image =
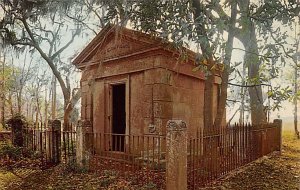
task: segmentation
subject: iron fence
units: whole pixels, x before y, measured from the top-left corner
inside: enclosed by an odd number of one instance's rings
[[[198,187],[204,186],[216,179],[220,178],[231,171],[272,152],[280,149],[280,128],[271,124],[257,127],[249,125],[237,125],[220,128],[221,127],[212,127],[198,132],[196,137],[188,139],[188,183],[189,189],[194,189]]]
[[[164,189],[165,185],[166,153],[166,137],[159,135],[131,135],[107,133],[88,133],[88,139],[92,139],[92,143],[88,142],[93,147],[90,147],[94,155],[94,159],[91,164],[95,168],[102,170],[114,170],[119,171],[119,174],[124,174],[123,177],[133,176],[139,180],[141,184],[155,183],[159,189]],[[97,162],[94,162],[96,158]],[[108,164],[102,164],[104,163],[110,163]]]
[[[281,142],[281,128],[274,124],[255,126],[248,125],[238,125],[223,127],[213,127],[200,130],[187,139],[188,148],[187,154],[182,156],[187,156],[187,173],[188,189],[195,189],[206,185],[213,181],[242,166],[274,151],[280,150]],[[134,176],[145,184],[153,182],[161,189],[165,189],[166,169],[167,157],[166,136],[162,135],[133,135],[106,133],[94,133],[85,133],[85,147],[91,155],[90,170],[114,170],[119,172],[124,177]],[[50,162],[54,163],[75,161],[76,157],[76,148],[77,136],[76,131],[47,130],[42,124],[35,128],[24,128],[24,146],[31,150],[39,152],[45,162]]]
[[[76,131],[71,131],[51,130],[45,127],[47,125],[40,123],[36,125],[37,127],[30,126],[23,129],[23,145],[26,149],[34,152],[40,156],[43,162],[51,163],[53,164],[57,164],[61,162],[65,163],[71,161],[75,161],[76,153]]]

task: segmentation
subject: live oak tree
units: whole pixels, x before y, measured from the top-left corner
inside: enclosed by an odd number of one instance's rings
[[[261,66],[264,62],[270,62],[270,59],[274,63],[278,62],[278,58],[282,58],[280,49],[284,49],[286,39],[284,33],[280,31],[280,27],[275,25],[279,23],[280,25],[292,23],[292,21],[299,13],[299,5],[294,1],[287,1],[289,2],[275,0],[252,2],[249,0],[241,0],[239,4],[241,11],[241,18],[239,23],[242,29],[238,39],[245,45],[245,54],[244,61],[248,69],[249,84],[255,87],[249,87],[250,102],[252,122],[255,124],[265,122],[266,118],[266,112],[263,104],[264,100],[263,100],[261,84],[265,81],[260,72]],[[269,72],[272,77],[278,75],[278,69],[277,72],[273,64]],[[263,49],[261,50],[259,39],[264,39]],[[272,78],[268,78],[267,80],[273,79]]]
[[[207,6],[197,1],[182,0],[178,1],[165,1],[155,0],[150,3],[147,1],[130,1],[126,2],[120,1],[89,1],[89,7],[93,9],[92,5],[103,8],[98,13],[99,16],[102,10],[105,12],[105,17],[104,21],[108,22],[112,22],[117,25],[125,26],[129,23],[136,29],[167,41],[172,41],[172,47],[165,47],[168,48],[175,48],[182,52],[182,58],[184,58],[185,54],[183,47],[189,47],[188,41],[193,41],[198,45],[201,50],[197,57],[197,63],[201,65],[204,61],[208,66],[206,74],[207,80],[205,81],[204,126],[210,126],[214,124],[213,117],[213,98],[214,70],[213,69],[218,62],[215,55],[217,39],[213,36],[214,32],[222,33],[223,29],[217,26],[216,23],[207,16],[205,11]],[[230,50],[233,42],[233,34],[229,38],[227,45],[230,48],[227,48],[228,56],[225,58],[231,60]],[[216,118],[216,122],[221,123],[223,116]],[[232,24],[234,24],[235,16],[236,13],[233,13],[233,20]],[[225,102],[223,108],[221,112],[223,113],[225,109]]]
[[[237,39],[243,43],[245,52],[244,63],[247,69],[248,75],[246,83],[241,86],[248,88],[250,98],[251,118],[253,124],[266,123],[266,114],[262,92],[262,84],[264,80],[260,73],[261,65],[265,62],[277,62],[279,50],[283,46],[284,38],[279,36],[283,33],[278,32],[278,27],[274,27],[274,22],[285,23],[290,22],[299,12],[299,4],[293,0],[287,1],[275,0],[267,1],[233,0],[225,1],[215,0],[211,1],[189,0],[181,0],[167,1],[155,0],[150,2],[145,0],[126,1],[116,0],[111,1],[101,0],[86,1],[91,9],[95,6],[107,8],[104,10],[100,8],[98,14],[104,11],[106,16],[105,21],[110,22],[124,26],[129,23],[133,28],[164,39],[172,41],[176,48],[180,49],[189,45],[187,42],[191,41],[200,48],[199,55],[196,59],[198,63],[204,62],[209,65],[205,71],[207,79],[205,82],[204,121],[204,126],[220,125],[225,111],[227,95],[228,81],[231,73],[234,69],[231,64],[232,51],[234,47],[233,40]],[[214,121],[213,118],[213,93],[212,89],[214,74],[213,66],[221,60],[225,65],[225,69],[222,75],[222,83],[220,89],[220,97],[218,107],[218,112]],[[272,40],[265,40],[266,44],[264,54],[261,54],[260,48],[265,44],[258,43],[261,38],[268,39],[272,38]],[[273,65],[271,69],[277,71]],[[94,14],[98,12],[93,9]],[[202,68],[201,63],[199,68]]]
[[[55,52],[53,51],[57,44],[48,45],[49,52],[45,53],[44,48],[41,44],[45,43],[51,33],[43,28],[41,24],[41,20],[50,20],[54,25],[60,16],[65,15],[69,18],[76,20],[76,26],[86,27],[95,31],[87,22],[87,13],[95,15],[93,25],[98,22],[102,27],[105,22],[113,22],[124,26],[129,23],[136,29],[166,40],[171,40],[177,49],[181,50],[183,46],[187,47],[190,40],[200,49],[196,60],[199,65],[204,62],[208,65],[204,70],[206,74],[205,89],[204,122],[205,126],[220,125],[224,114],[227,95],[228,81],[233,70],[231,61],[234,39],[238,39],[243,43],[246,54],[244,60],[248,73],[247,85],[242,85],[248,88],[250,97],[252,124],[266,123],[266,116],[263,103],[262,88],[263,78],[260,72],[261,66],[264,61],[268,62],[271,58],[274,63],[278,61],[277,50],[283,46],[284,38],[276,38],[281,35],[274,27],[273,22],[290,22],[299,12],[299,6],[296,1],[282,1],[278,0],[264,1],[236,0],[222,1],[216,0],[210,1],[188,0],[178,0],[168,1],[154,0],[150,3],[146,0],[123,1],[119,0],[109,0],[59,1],[11,1],[3,0],[2,8],[6,11],[0,26],[4,39],[18,48],[22,45],[32,46],[50,66],[62,89],[65,101],[65,119],[68,118],[70,107],[72,109],[71,92],[61,74],[55,66],[58,56],[67,47],[68,43],[60,48]],[[222,83],[220,89],[220,97],[217,116],[213,121],[213,93],[212,89],[214,74],[214,65],[221,61],[225,64],[225,69],[222,75]],[[261,38],[267,38],[266,42],[270,43],[269,37],[273,43],[265,47],[266,55],[261,55],[260,42]],[[70,43],[72,43],[79,30],[75,29]],[[52,32],[51,43],[58,39],[55,36],[56,32]],[[76,10],[76,14],[66,14],[67,10]],[[15,28],[11,28],[12,24],[15,27],[22,26],[17,33]],[[87,8],[79,8],[85,6]]]
[[[65,129],[68,125],[70,115],[74,107],[74,103],[80,98],[80,90],[71,90],[68,75],[70,68],[64,64],[62,65],[59,56],[73,43],[75,38],[79,35],[81,30],[78,26],[71,24],[71,28],[69,28],[70,21],[65,20],[64,14],[69,8],[72,3],[68,1],[43,0],[39,1],[25,0],[1,0],[0,4],[3,14],[0,20],[0,36],[3,40],[4,44],[11,45],[18,51],[22,51],[25,47],[30,47],[32,51],[36,51],[43,60],[49,65],[61,88],[64,100],[64,119]],[[64,31],[68,32],[69,38],[65,37],[63,38],[62,34]]]

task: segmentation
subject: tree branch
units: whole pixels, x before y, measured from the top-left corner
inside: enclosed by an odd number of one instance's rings
[[[273,87],[269,84],[265,84],[263,83],[259,84],[247,85],[248,84],[244,85],[236,84],[228,82],[229,85],[241,87],[249,87],[264,86],[268,86]]]
[[[269,58],[267,59],[277,58],[281,56],[267,56],[255,53],[255,52],[248,51],[244,49],[240,48],[234,48],[232,49],[239,50],[243,51],[247,53],[256,55],[260,57]]]
[[[52,59],[51,59],[45,54],[36,41],[25,19],[24,18],[19,20],[23,23],[24,27],[26,30],[32,41],[33,46],[35,47],[43,58],[48,64],[52,70],[53,72],[53,73],[58,80],[62,89],[62,91],[65,101],[67,101],[70,97],[70,93],[67,88],[64,81],[63,80],[60,73],[59,72],[55,66]]]
[[[80,23],[86,27],[96,35],[97,35],[97,32],[89,26],[88,27],[88,23],[87,25],[84,21],[77,18],[71,16],[67,14],[66,16],[71,19],[76,21],[76,22]]]
[[[52,60],[62,53],[62,52],[72,44],[75,38],[79,33],[76,31],[75,31],[72,36],[72,37],[68,43],[67,43],[56,52],[49,58],[52,59]]]

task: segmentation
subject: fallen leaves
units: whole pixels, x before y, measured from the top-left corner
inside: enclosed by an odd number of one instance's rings
[[[19,190],[27,189],[38,190],[78,190],[76,189],[99,190],[103,189],[110,190],[134,190],[138,189],[142,190],[146,190],[164,189],[164,174],[158,172],[142,169],[136,170],[128,165],[121,164],[117,162],[101,159],[103,160],[94,160],[93,166],[91,171],[78,173],[74,172],[66,172],[64,165],[60,165],[53,168],[46,169],[42,169],[35,167],[35,163],[30,160],[21,161],[16,169],[17,173],[23,176],[23,179],[19,179],[6,170],[0,170],[0,189]],[[268,190],[273,189],[280,190],[280,189],[295,190],[300,189],[300,142],[293,139],[285,138],[282,155],[277,154],[273,154],[264,157],[239,169],[222,179],[211,184],[211,187],[202,188],[202,189],[225,190]],[[30,166],[31,169],[26,168],[23,166]]]

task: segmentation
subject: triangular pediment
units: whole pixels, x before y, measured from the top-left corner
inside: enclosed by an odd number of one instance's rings
[[[144,51],[145,50],[150,49],[154,47],[158,47],[161,45],[160,41],[154,39],[150,39],[149,36],[146,36],[140,32],[134,31],[129,29],[123,28],[121,30],[115,27],[111,26],[107,26],[100,32],[74,60],[73,63],[79,67],[81,67],[92,62],[105,61],[111,59],[115,59],[129,55]]]
[[[132,54],[149,48],[153,47],[153,44],[149,43],[148,43],[134,39],[130,36],[120,34],[119,36],[113,33],[105,41],[103,45],[99,46],[95,52],[95,53],[91,59],[93,61],[100,61],[98,60],[104,61],[110,59],[118,58],[124,56]]]

